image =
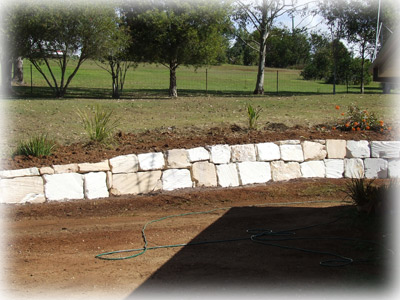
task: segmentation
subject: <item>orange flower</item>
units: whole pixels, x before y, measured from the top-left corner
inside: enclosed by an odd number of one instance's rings
[[[345,115],[342,111],[341,115],[344,116]]]
[[[361,131],[361,128],[359,127],[357,127],[357,131]]]
[[[384,124],[384,123],[381,119],[379,122],[382,127]]]
[[[341,106],[337,105],[336,104],[335,109],[339,110],[341,108],[339,107]]]
[[[365,123],[367,121],[364,119],[361,121]]]
[[[355,131],[356,130],[353,126],[352,129],[352,131]]]
[[[392,130],[392,127],[390,127],[386,128],[390,131]]]
[[[346,123],[345,126],[347,128],[351,125],[348,123]]]
[[[366,130],[370,130],[370,126],[366,126]]]
[[[354,126],[357,126],[358,124],[358,122],[354,122]]]
[[[336,130],[336,127],[332,127],[332,130]]]
[[[380,130],[382,133],[384,131],[382,127]]]

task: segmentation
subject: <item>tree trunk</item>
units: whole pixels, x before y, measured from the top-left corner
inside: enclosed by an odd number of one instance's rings
[[[361,74],[360,83],[360,93],[363,94],[364,94],[364,73],[365,55],[365,46],[363,43],[362,47],[361,58],[361,69],[360,76]]]
[[[178,97],[177,89],[177,85],[176,74],[177,65],[175,62],[171,62],[170,65],[170,78],[169,95],[170,97],[174,97],[174,98]]]
[[[23,74],[23,62],[22,57],[18,57],[14,62],[14,67],[13,82],[20,84],[22,84],[24,83]]]
[[[264,72],[265,68],[266,50],[266,40],[269,34],[267,26],[267,15],[268,9],[267,4],[264,0],[263,2],[262,17],[260,27],[261,31],[260,38],[259,54],[258,69],[256,86],[254,91],[253,94],[263,95],[264,93]]]
[[[12,70],[12,63],[11,61],[7,55],[9,53],[3,53],[2,57],[1,66],[1,87],[0,91],[5,94],[8,94],[11,90],[11,82],[12,76],[11,78]]]

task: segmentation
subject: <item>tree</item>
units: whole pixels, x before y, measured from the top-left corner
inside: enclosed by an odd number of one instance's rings
[[[70,83],[84,61],[90,58],[97,58],[104,52],[116,23],[116,15],[113,7],[100,4],[96,6],[75,3],[45,2],[38,5],[28,3],[16,4],[10,8],[6,16],[7,28],[12,39],[10,51],[14,57],[21,56],[27,58],[43,77],[48,85],[53,90],[56,97],[63,97]],[[74,54],[78,55],[71,73],[67,75],[67,67]],[[58,71],[55,65],[59,67]]]
[[[182,0],[171,0],[157,1],[157,6],[150,0],[144,0],[140,2],[136,2],[134,6],[128,4],[123,9],[126,21],[130,28],[133,42],[131,52],[137,61],[161,64],[169,69],[170,74],[169,97],[178,97],[176,72],[180,65],[191,65],[197,67],[203,65],[210,65],[216,62],[218,57],[222,56],[225,51],[224,34],[229,26],[229,6],[224,2],[201,0],[190,2]]]

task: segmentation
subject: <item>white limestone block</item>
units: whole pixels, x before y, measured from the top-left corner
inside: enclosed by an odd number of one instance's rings
[[[364,178],[364,164],[362,159],[356,158],[352,158],[348,159],[344,159],[344,166],[345,170],[344,174],[346,178]]]
[[[140,169],[144,171],[153,170],[159,170],[164,168],[165,167],[165,163],[164,156],[162,152],[156,152],[154,153],[149,153],[139,154],[138,157]]]
[[[366,158],[364,161],[364,167],[365,177],[370,179],[375,178],[387,178],[388,176],[388,163],[385,159],[377,158]]]
[[[163,172],[162,177],[163,190],[165,190],[169,191],[184,188],[189,188],[193,187],[193,183],[191,179],[191,175],[189,170],[185,169],[168,169]]]
[[[71,163],[73,164],[57,165],[53,165],[53,167],[55,174],[73,173],[77,173],[79,171],[78,164],[76,163]]]
[[[84,197],[83,179],[83,175],[75,173],[62,173],[64,174],[44,175],[43,176],[45,183],[44,187],[46,199],[52,201],[68,200],[77,199],[83,199]]]
[[[278,144],[281,145],[297,145],[301,143],[301,141],[299,140],[285,140],[281,141],[278,141]]]
[[[107,160],[105,160],[100,162],[94,163],[82,163],[78,164],[79,171],[80,173],[99,172],[105,172],[110,170],[109,161]]]
[[[109,194],[107,184],[107,176],[105,172],[91,172],[84,175],[84,190],[85,196],[87,199],[91,199],[104,198],[109,197]]]
[[[271,162],[271,169],[272,177],[273,181],[284,181],[297,178],[300,178],[301,176],[300,164],[297,162],[290,162],[286,163],[282,161],[275,161]]]
[[[376,158],[400,158],[400,141],[372,141],[371,144],[371,157]]]
[[[112,188],[113,182],[113,175],[111,171],[107,171],[106,174],[106,181],[108,190]]]
[[[326,178],[343,178],[344,170],[344,160],[340,159],[326,159],[324,160],[326,173]]]
[[[272,161],[281,159],[280,154],[280,150],[278,145],[274,143],[270,142],[266,142],[268,143],[262,143],[256,144],[257,153],[257,157],[259,161]]]
[[[231,156],[231,150],[229,145],[216,145],[210,147],[211,158],[211,162],[213,162],[215,164],[226,164],[230,162]]]
[[[19,177],[7,179],[0,179],[0,203],[40,203],[45,202],[44,192],[44,188],[43,179],[39,176],[34,176],[30,177]]]
[[[235,145],[231,146],[231,156],[232,162],[239,162],[252,161],[252,162],[256,161],[256,157],[255,146],[252,144],[246,144],[242,145]]]
[[[149,193],[155,191],[161,190],[162,186],[161,179],[162,171],[150,171],[148,172],[126,173],[113,174],[112,181],[112,187],[110,191],[113,195],[119,195],[136,194]]]
[[[238,166],[239,175],[242,185],[261,183],[265,183],[271,180],[271,171],[270,164],[266,162],[241,162],[243,163],[238,163],[237,168]]]
[[[204,161],[200,161],[202,162],[195,162],[192,166],[192,171],[193,179],[196,185],[196,187],[204,186],[206,187],[210,187],[217,186],[217,182],[216,169],[214,164]]]
[[[317,161],[307,161],[300,164],[301,171],[302,175],[302,177],[307,178],[312,178],[316,177],[321,178],[325,177],[326,172],[325,165],[324,161],[320,160],[315,160]]]
[[[109,161],[109,165],[111,166],[111,170],[113,174],[122,173],[130,173],[137,172],[139,168],[139,162],[138,157],[134,154],[130,154],[128,155],[123,155],[112,158]]]
[[[304,156],[304,160],[306,161],[310,161],[321,160],[325,159],[327,154],[325,147],[325,146],[320,143],[316,142],[304,141],[302,144]]]
[[[189,160],[190,162],[205,161],[210,159],[210,153],[203,147],[198,147],[190,149],[186,150],[188,151]]]
[[[32,176],[36,176],[40,175],[39,173],[39,169],[35,167],[33,167],[31,168],[19,169],[15,170],[6,170],[0,171],[0,178],[12,178],[19,177]]]
[[[369,158],[370,156],[370,151],[369,142],[364,140],[360,141],[358,141],[348,140],[346,146],[346,157],[349,158]]]
[[[400,160],[398,159],[393,159],[388,161],[388,177],[391,178],[400,178]]]
[[[327,141],[326,139],[326,144],[327,158],[330,159],[341,159],[345,158],[346,154],[346,140],[338,140],[328,139]]]
[[[188,168],[191,164],[189,160],[189,158],[187,150],[183,149],[174,149],[172,150],[168,150],[166,154],[167,156],[167,167],[170,168],[178,168],[176,169],[183,168]]]
[[[239,179],[236,164],[224,164],[218,165],[216,166],[217,170],[218,185],[222,187],[232,187],[239,186]]]
[[[304,157],[303,150],[300,144],[293,145],[291,144],[285,144],[280,146],[281,158],[282,160],[287,161],[301,162],[304,161]]]

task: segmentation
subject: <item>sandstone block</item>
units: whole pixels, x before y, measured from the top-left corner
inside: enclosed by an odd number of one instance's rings
[[[54,174],[55,172],[53,168],[51,167],[41,167],[39,170],[40,175],[50,174]]]
[[[231,146],[231,156],[232,162],[235,162],[256,161],[256,157],[255,146],[252,144],[247,144],[243,145],[237,145]]]
[[[377,158],[366,158],[364,161],[364,169],[365,177],[368,178],[387,178],[388,176],[388,163],[385,159]]]
[[[294,144],[296,145],[289,144],[285,144],[280,146],[281,158],[282,160],[287,161],[291,161],[300,162],[304,161],[304,157],[303,150],[300,144]]]
[[[326,139],[326,144],[327,158],[330,159],[337,159],[337,158],[341,159],[345,158],[346,154],[346,140],[338,140],[328,139],[327,141]]]
[[[99,172],[105,172],[110,170],[110,168],[108,160],[105,160],[100,162],[94,163],[82,163],[78,164],[79,171],[80,173]]]
[[[197,187],[202,186],[208,187],[217,186],[217,182],[216,169],[214,164],[207,162],[197,162],[193,164],[192,169],[192,175]]]
[[[327,178],[343,178],[344,168],[344,160],[340,159],[325,159],[324,161],[325,165],[326,175]]]
[[[396,159],[393,159],[388,161],[388,177],[391,178],[400,178],[400,160]]]
[[[269,142],[267,143],[262,143],[256,144],[256,147],[259,161],[269,161],[278,160],[281,158],[280,155],[280,151],[279,146],[274,143]]]
[[[34,176],[30,177],[19,177],[8,179],[0,179],[0,203],[24,203],[28,202],[33,203],[40,203],[45,202],[44,192],[44,188],[43,179],[39,176]]]
[[[346,157],[349,158],[369,158],[370,156],[370,151],[369,142],[364,140],[362,141],[356,141],[348,140],[346,146]]]
[[[301,141],[299,140],[284,140],[282,141],[278,141],[278,144],[281,145],[299,145]]]
[[[344,159],[344,167],[345,171],[344,173],[346,178],[363,178],[364,176],[364,164],[362,159],[356,158],[351,158],[349,159]]]
[[[372,141],[371,144],[371,157],[376,158],[400,158],[400,141]]]
[[[231,150],[229,145],[216,145],[210,147],[211,158],[211,162],[213,162],[215,164],[226,164],[230,162],[231,156]]]
[[[84,175],[84,190],[85,196],[87,199],[91,199],[104,198],[109,197],[109,194],[107,184],[107,177],[105,172],[91,172]]]
[[[321,178],[325,177],[326,171],[324,162],[320,160],[316,160],[318,161],[309,161],[301,163],[300,165],[302,176],[302,177],[307,178],[312,178],[316,177]]]
[[[305,161],[309,161],[322,160],[326,158],[327,153],[325,149],[325,146],[320,143],[316,142],[304,141],[302,144],[304,155],[304,159]]]
[[[111,193],[115,195],[137,194],[148,193],[162,189],[161,177],[162,173],[161,171],[150,171],[148,172],[126,173],[114,174],[113,176]]]
[[[239,186],[239,179],[236,164],[222,164],[216,166],[217,170],[218,185],[222,187],[232,187]]]
[[[189,161],[192,162],[202,161],[209,160],[210,158],[210,153],[203,147],[195,147],[197,148],[188,149]]]
[[[112,158],[109,160],[109,164],[111,168],[112,173],[116,174],[121,173],[130,173],[137,172],[139,168],[139,162],[138,158],[135,154],[131,154],[129,155],[123,155]]]
[[[186,168],[190,166],[191,164],[189,160],[189,158],[187,150],[183,149],[174,149],[172,150],[168,150],[167,153],[167,167],[170,168],[178,168],[176,169],[182,168]]]
[[[70,164],[62,165],[53,165],[54,172],[55,174],[72,173],[76,173],[79,171],[78,164],[74,163]]]
[[[172,190],[184,188],[189,188],[193,187],[193,183],[192,183],[190,171],[186,169],[168,169],[163,172],[162,177],[163,190],[171,191]]]
[[[290,162],[286,163],[282,161],[275,161],[271,162],[271,169],[272,177],[273,181],[281,181],[293,179],[301,177],[301,173],[300,166],[298,162]]]
[[[84,199],[83,177],[81,174],[73,173],[62,173],[64,174],[43,175],[45,183],[44,187],[46,199],[52,201],[68,200],[77,199]]]
[[[144,171],[153,170],[159,170],[164,168],[165,166],[165,162],[163,153],[159,152],[154,152],[156,153],[149,153],[139,154],[138,157],[140,169]]]
[[[265,183],[271,180],[271,171],[270,164],[266,162],[242,162],[237,165],[242,185],[261,183]]]
[[[106,178],[107,188],[110,189],[112,188],[113,184],[113,175],[111,171],[107,171],[106,174]]]
[[[40,175],[39,173],[39,169],[35,167],[31,167],[33,168],[29,168],[14,170],[6,170],[0,171],[0,178],[12,178],[19,177],[32,176],[36,176]]]

